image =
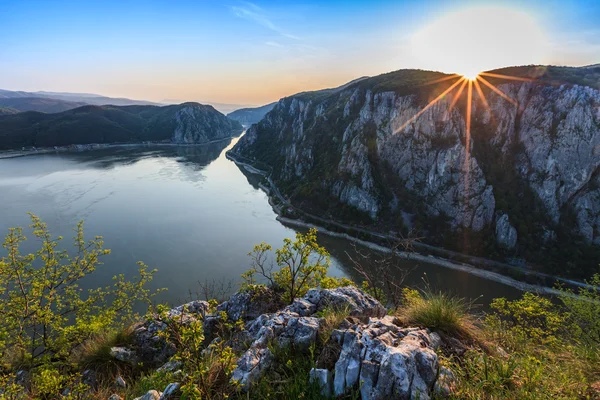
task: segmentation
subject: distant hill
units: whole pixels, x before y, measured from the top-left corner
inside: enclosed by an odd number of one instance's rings
[[[0,116],[5,115],[9,115],[18,113],[20,111],[11,108],[1,107],[0,108]]]
[[[143,105],[133,106],[100,106],[88,105],[59,113],[51,114],[30,111],[11,115],[0,116],[0,150],[17,149],[30,146],[41,147],[64,146],[76,144],[105,143],[133,143],[146,141],[188,144],[203,143],[225,138],[241,133],[242,127],[237,121],[233,121],[217,111],[213,107],[196,103],[183,103],[185,104],[160,107]]]
[[[34,111],[49,113],[54,113],[61,112],[86,105],[88,103],[81,102],[63,101],[65,100],[39,97],[15,97],[13,98],[0,98],[0,107],[9,108],[17,112]]]
[[[273,109],[273,108],[278,102],[274,102],[260,107],[252,108],[245,108],[237,110],[227,114],[228,117],[239,122],[244,125],[251,125],[260,121],[267,113]]]
[[[0,99],[5,98],[45,98],[66,101],[66,102],[81,103],[93,105],[114,105],[118,106],[137,105],[160,105],[160,104],[142,100],[135,100],[124,98],[114,98],[93,94],[82,93],[54,92],[48,92],[42,91],[34,92],[14,91],[4,90],[0,89]]]

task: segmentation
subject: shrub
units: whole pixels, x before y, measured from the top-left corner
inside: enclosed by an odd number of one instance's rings
[[[585,282],[592,287],[583,287],[579,289],[576,296],[571,290],[563,289],[560,299],[568,311],[570,320],[575,326],[579,328],[579,336],[585,343],[595,347],[600,345],[600,288],[600,274],[595,274],[590,281]]]
[[[557,334],[566,329],[567,316],[559,311],[549,299],[540,296],[532,293],[525,293],[520,300],[509,301],[504,298],[497,298],[492,301],[491,308],[496,312],[487,316],[487,324],[493,327],[498,334],[506,337],[507,341],[516,346],[531,341],[549,346],[557,342]]]
[[[140,262],[138,281],[127,281],[123,275],[115,276],[113,286],[91,289],[86,292],[79,288],[79,282],[96,270],[103,256],[111,252],[103,248],[102,238],[98,236],[88,242],[84,241],[83,221],[77,225],[74,240],[76,255],[72,256],[57,247],[63,237],[53,238],[44,223],[37,216],[31,215],[33,235],[42,241],[40,249],[32,254],[22,255],[18,249],[25,239],[21,228],[11,228],[3,244],[8,256],[0,258],[0,291],[4,294],[0,303],[0,314],[4,318],[0,331],[0,352],[3,357],[9,355],[16,357],[26,366],[35,367],[53,361],[66,359],[80,343],[100,332],[121,328],[131,320],[133,307],[138,300],[150,303],[152,294],[145,286],[152,278],[154,271],[150,271]]]
[[[288,238],[284,239],[283,247],[275,250],[275,262],[279,269],[274,271],[275,265],[269,261],[269,254],[273,248],[264,242],[254,247],[253,252],[248,253],[252,260],[251,268],[242,275],[244,282],[242,288],[257,284],[257,275],[266,280],[271,287],[282,291],[282,299],[290,304],[297,297],[303,296],[310,288],[317,287],[325,277],[330,263],[330,257],[327,251],[317,243],[317,229],[311,229],[305,234],[297,233],[294,241]]]

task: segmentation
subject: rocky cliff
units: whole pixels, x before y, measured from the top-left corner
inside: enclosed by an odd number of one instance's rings
[[[582,69],[532,68],[509,69],[510,74],[534,76],[531,82],[487,78],[491,83],[513,100],[514,104],[483,85],[484,102],[473,88],[471,129],[468,147],[466,131],[467,90],[451,108],[454,96],[449,94],[434,104],[417,118],[412,118],[450,85],[452,80],[431,85],[427,83],[445,77],[439,73],[405,70],[363,80],[337,91],[304,93],[282,99],[261,122],[251,127],[233,150],[235,154],[259,161],[271,167],[273,180],[293,203],[336,219],[359,218],[360,222],[392,230],[418,229],[439,245],[464,240],[467,252],[473,249],[473,241],[481,241],[480,249],[535,260],[542,260],[539,249],[553,247],[555,242],[593,248],[583,258],[598,266],[592,255],[600,242],[600,93],[595,78],[599,72]],[[593,87],[575,84],[584,81]]]

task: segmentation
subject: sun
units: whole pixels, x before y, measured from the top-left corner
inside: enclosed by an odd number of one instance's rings
[[[549,48],[549,41],[543,30],[534,17],[520,9],[500,6],[475,6],[449,12],[423,25],[411,36],[409,47],[413,61],[418,68],[458,74],[472,80],[483,71],[488,71],[507,66],[545,63]]]
[[[476,72],[472,71],[467,71],[469,72],[463,72],[461,75],[466,79],[469,81],[475,81],[479,75],[480,75],[481,71]]]

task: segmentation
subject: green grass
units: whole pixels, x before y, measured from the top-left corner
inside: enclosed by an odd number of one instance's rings
[[[477,334],[477,330],[473,316],[470,312],[472,306],[465,299],[457,297],[440,292],[434,292],[427,290],[422,293],[412,290],[405,290],[405,300],[404,305],[397,310],[398,315],[407,326],[421,326],[429,329],[433,331],[440,331],[449,335],[467,339],[473,339]]]
[[[123,330],[97,335],[82,343],[74,357],[77,364],[82,370],[90,369],[95,371],[102,380],[113,381],[116,376],[121,374],[129,376],[133,374],[135,367],[127,363],[115,359],[110,353],[111,347],[126,346],[130,345],[133,340],[133,331],[131,327]]]

